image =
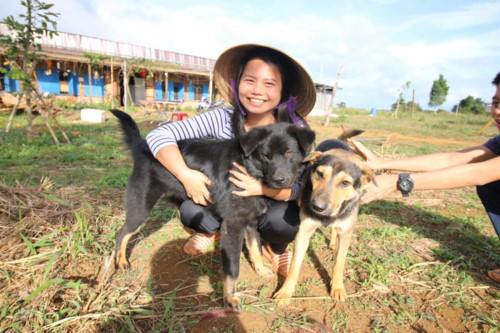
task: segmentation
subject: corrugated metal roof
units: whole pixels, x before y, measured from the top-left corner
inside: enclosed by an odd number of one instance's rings
[[[44,46],[64,50],[69,50],[102,54],[123,58],[144,59],[162,62],[199,69],[210,70],[214,68],[215,60],[206,58],[151,48],[147,47],[124,43],[102,39],[80,35],[62,32],[58,32],[58,35],[55,35],[51,38],[45,35],[35,41],[42,45],[42,51]],[[11,35],[6,24],[0,22],[0,33],[4,35]]]

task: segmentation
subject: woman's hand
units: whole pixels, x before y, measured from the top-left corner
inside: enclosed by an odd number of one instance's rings
[[[366,164],[369,168],[374,169],[380,169],[380,162],[383,160],[378,157],[371,151],[358,141],[352,139],[348,141],[352,144],[354,148],[356,153],[366,160]]]
[[[381,199],[396,191],[397,191],[397,187],[398,175],[390,174],[383,174],[375,177],[376,185],[372,181],[362,188],[366,191],[361,198],[361,203],[366,204],[372,201]]]
[[[206,206],[208,202],[212,203],[209,192],[207,188],[211,183],[210,179],[204,174],[196,170],[190,169],[186,169],[182,171],[182,174],[179,178],[185,189],[188,197],[192,199],[194,203],[201,205]]]
[[[229,181],[242,190],[240,191],[233,191],[232,193],[238,196],[245,197],[251,196],[264,195],[264,185],[258,180],[249,175],[246,169],[242,166],[235,162],[233,164],[237,170],[233,169],[229,171],[232,177],[229,177]]]

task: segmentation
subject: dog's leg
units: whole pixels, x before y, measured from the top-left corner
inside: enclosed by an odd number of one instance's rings
[[[142,179],[139,180],[132,175],[127,186],[126,195],[126,217],[124,225],[120,229],[117,234],[116,247],[115,266],[123,270],[129,268],[130,266],[126,257],[127,244],[131,237],[147,218],[150,212],[162,194],[161,190],[157,187],[153,188],[146,188]]]
[[[293,256],[291,266],[286,279],[283,285],[273,298],[278,299],[278,305],[283,306],[287,305],[290,301],[300,274],[300,269],[308,247],[311,237],[317,228],[318,226],[314,221],[308,218],[303,219],[301,215],[301,223],[297,234],[294,241],[294,245]]]
[[[247,248],[249,252],[250,260],[255,270],[260,276],[268,278],[273,277],[274,273],[271,269],[264,266],[260,236],[255,227],[247,226],[245,233],[245,243]]]
[[[351,227],[346,230],[338,230],[338,242],[336,251],[335,262],[332,271],[331,289],[330,294],[334,300],[344,302],[347,296],[344,286],[343,281],[343,276],[347,253],[351,240],[353,233],[353,228]],[[354,217],[349,217],[356,219],[355,215]],[[354,222],[352,220],[352,225]]]
[[[331,229],[331,237],[329,246],[331,250],[336,250],[337,244],[337,232],[336,228],[332,226]]]
[[[237,311],[241,310],[241,302],[236,293],[237,281],[239,275],[240,265],[240,258],[243,246],[245,229],[244,223],[238,223],[235,219],[231,220],[225,219],[222,223],[220,244],[224,277],[223,280],[223,294],[225,306]]]

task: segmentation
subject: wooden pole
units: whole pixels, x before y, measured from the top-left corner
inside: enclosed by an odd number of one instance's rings
[[[415,89],[413,89],[412,101],[411,110],[411,118],[413,119],[414,114],[414,110],[415,96]]]
[[[494,118],[490,119],[488,123],[483,126],[479,131],[478,134],[481,134],[494,123],[494,119],[492,119]]]
[[[164,100],[167,100],[167,102],[169,98],[168,93],[168,85],[169,81],[168,76],[168,72],[165,72],[164,81],[164,86],[165,96]]]
[[[323,126],[327,126],[328,125],[331,114],[333,107],[333,105],[337,89],[340,76],[343,69],[343,63],[339,68],[337,75],[332,91],[332,95],[329,106],[327,111],[327,115],[324,123]]]
[[[110,72],[111,78],[111,107],[114,108],[114,99],[115,95],[114,84],[114,76],[113,65],[114,65],[113,61],[113,57],[111,57],[111,68]]]
[[[22,93],[18,95],[17,100],[15,104],[8,120],[7,126],[5,130],[6,133],[8,133],[12,124],[13,120],[14,117],[17,111],[19,105],[24,94],[24,92],[22,92]]]
[[[90,101],[92,104],[92,76],[91,69],[91,65],[89,62],[88,67],[88,77],[89,89],[89,93]]]

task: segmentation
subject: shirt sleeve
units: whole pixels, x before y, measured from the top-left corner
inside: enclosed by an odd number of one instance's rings
[[[498,135],[488,140],[484,145],[487,148],[497,155],[500,155],[500,135]]]
[[[160,149],[168,145],[177,145],[178,141],[187,139],[204,138],[229,139],[235,136],[231,127],[231,117],[233,112],[232,108],[223,107],[214,110],[208,111],[181,121],[170,122],[156,128],[146,135],[146,140],[150,149],[155,157]]]

